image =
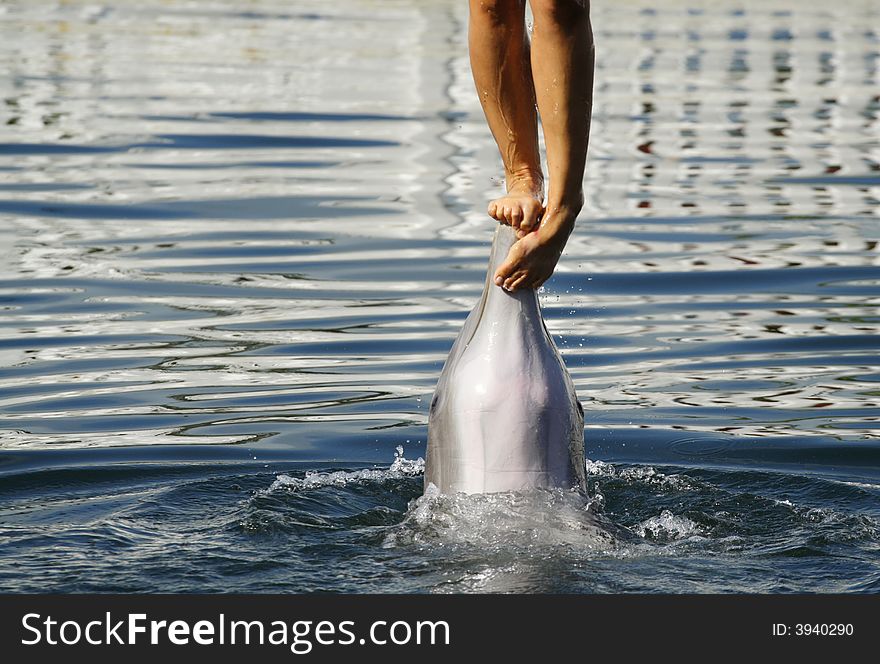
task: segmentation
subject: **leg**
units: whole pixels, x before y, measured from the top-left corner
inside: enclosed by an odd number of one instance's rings
[[[538,231],[524,236],[512,248],[507,260],[497,271],[495,282],[509,290],[524,287],[537,288],[552,275],[583,204],[582,186],[589,136],[592,101],[594,50],[588,0],[529,0],[534,17],[534,29],[532,37],[532,69],[537,102],[545,138],[550,186],[546,208]]]
[[[535,230],[543,208],[543,182],[537,136],[537,115],[534,89],[532,81],[528,36],[525,27],[525,0],[470,0],[469,50],[474,80],[485,115],[502,157],[505,171],[507,195],[489,203],[488,214],[494,218],[526,231]]]

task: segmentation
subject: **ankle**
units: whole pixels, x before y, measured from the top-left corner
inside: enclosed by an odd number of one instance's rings
[[[552,200],[547,204],[539,230],[539,235],[548,243],[564,246],[575,225],[577,217],[583,206],[583,195],[561,200]]]
[[[584,204],[583,189],[566,194],[560,197],[555,197],[551,191],[545,209],[545,214],[549,216],[557,216],[574,219],[580,212]]]
[[[527,191],[532,194],[539,195],[543,193],[543,189],[544,179],[540,169],[536,170],[531,168],[524,168],[513,171],[505,172],[506,189],[508,193],[515,191]]]
[[[559,214],[555,215],[546,215],[542,220],[538,230],[539,241],[543,243],[555,245],[564,245],[574,229],[576,217],[576,215],[566,215]]]

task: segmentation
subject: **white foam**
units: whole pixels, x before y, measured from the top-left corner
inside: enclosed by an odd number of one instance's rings
[[[616,546],[616,539],[600,523],[594,513],[592,501],[579,492],[556,489],[542,489],[520,492],[506,492],[483,494],[443,494],[433,485],[428,485],[424,495],[412,501],[403,521],[389,531],[383,544],[386,548],[411,545],[475,547],[487,553],[519,552],[528,553],[561,546],[583,552],[610,550]]]
[[[585,471],[588,477],[607,477],[619,479],[625,482],[646,484],[669,490],[684,491],[690,491],[698,488],[698,483],[690,478],[679,474],[667,475],[650,466],[626,468],[619,470],[612,465],[605,462],[585,459]]]
[[[687,517],[677,516],[668,510],[662,510],[660,515],[652,517],[643,521],[634,528],[635,532],[643,538],[670,540],[678,540],[701,535],[699,525]]]
[[[837,483],[849,486],[875,491],[880,489],[880,484],[863,482],[850,481],[836,480],[831,480]]]
[[[585,470],[587,475],[612,475],[616,472],[612,465],[602,461],[594,461],[589,459],[585,459]]]
[[[365,469],[353,471],[338,471],[330,472],[308,471],[303,478],[292,477],[285,474],[279,475],[273,483],[266,491],[270,493],[280,489],[291,491],[305,490],[329,486],[343,486],[354,483],[373,482],[381,483],[390,480],[416,476],[423,474],[425,462],[422,457],[412,460],[404,458],[404,450],[402,446],[397,446],[394,459],[387,469]]]

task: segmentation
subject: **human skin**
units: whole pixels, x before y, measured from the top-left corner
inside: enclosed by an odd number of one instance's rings
[[[493,277],[496,284],[508,290],[540,287],[554,271],[583,204],[582,184],[589,138],[595,56],[588,0],[529,0],[534,21],[530,45],[525,25],[525,0],[470,0],[469,51],[474,80],[486,119],[498,147],[504,167],[507,194],[489,203],[488,215],[516,229],[518,239]],[[549,182],[546,199],[537,131],[539,113],[545,141]]]

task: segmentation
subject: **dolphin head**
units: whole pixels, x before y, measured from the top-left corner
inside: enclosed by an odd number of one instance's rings
[[[425,477],[426,486],[433,483],[441,492],[477,493],[553,487],[585,488],[583,458],[583,412],[565,365],[546,328],[535,291],[527,288],[510,293],[493,284],[492,277],[516,239],[513,228],[499,224],[494,235],[484,290],[455,341],[440,376],[429,410],[428,443]]]

